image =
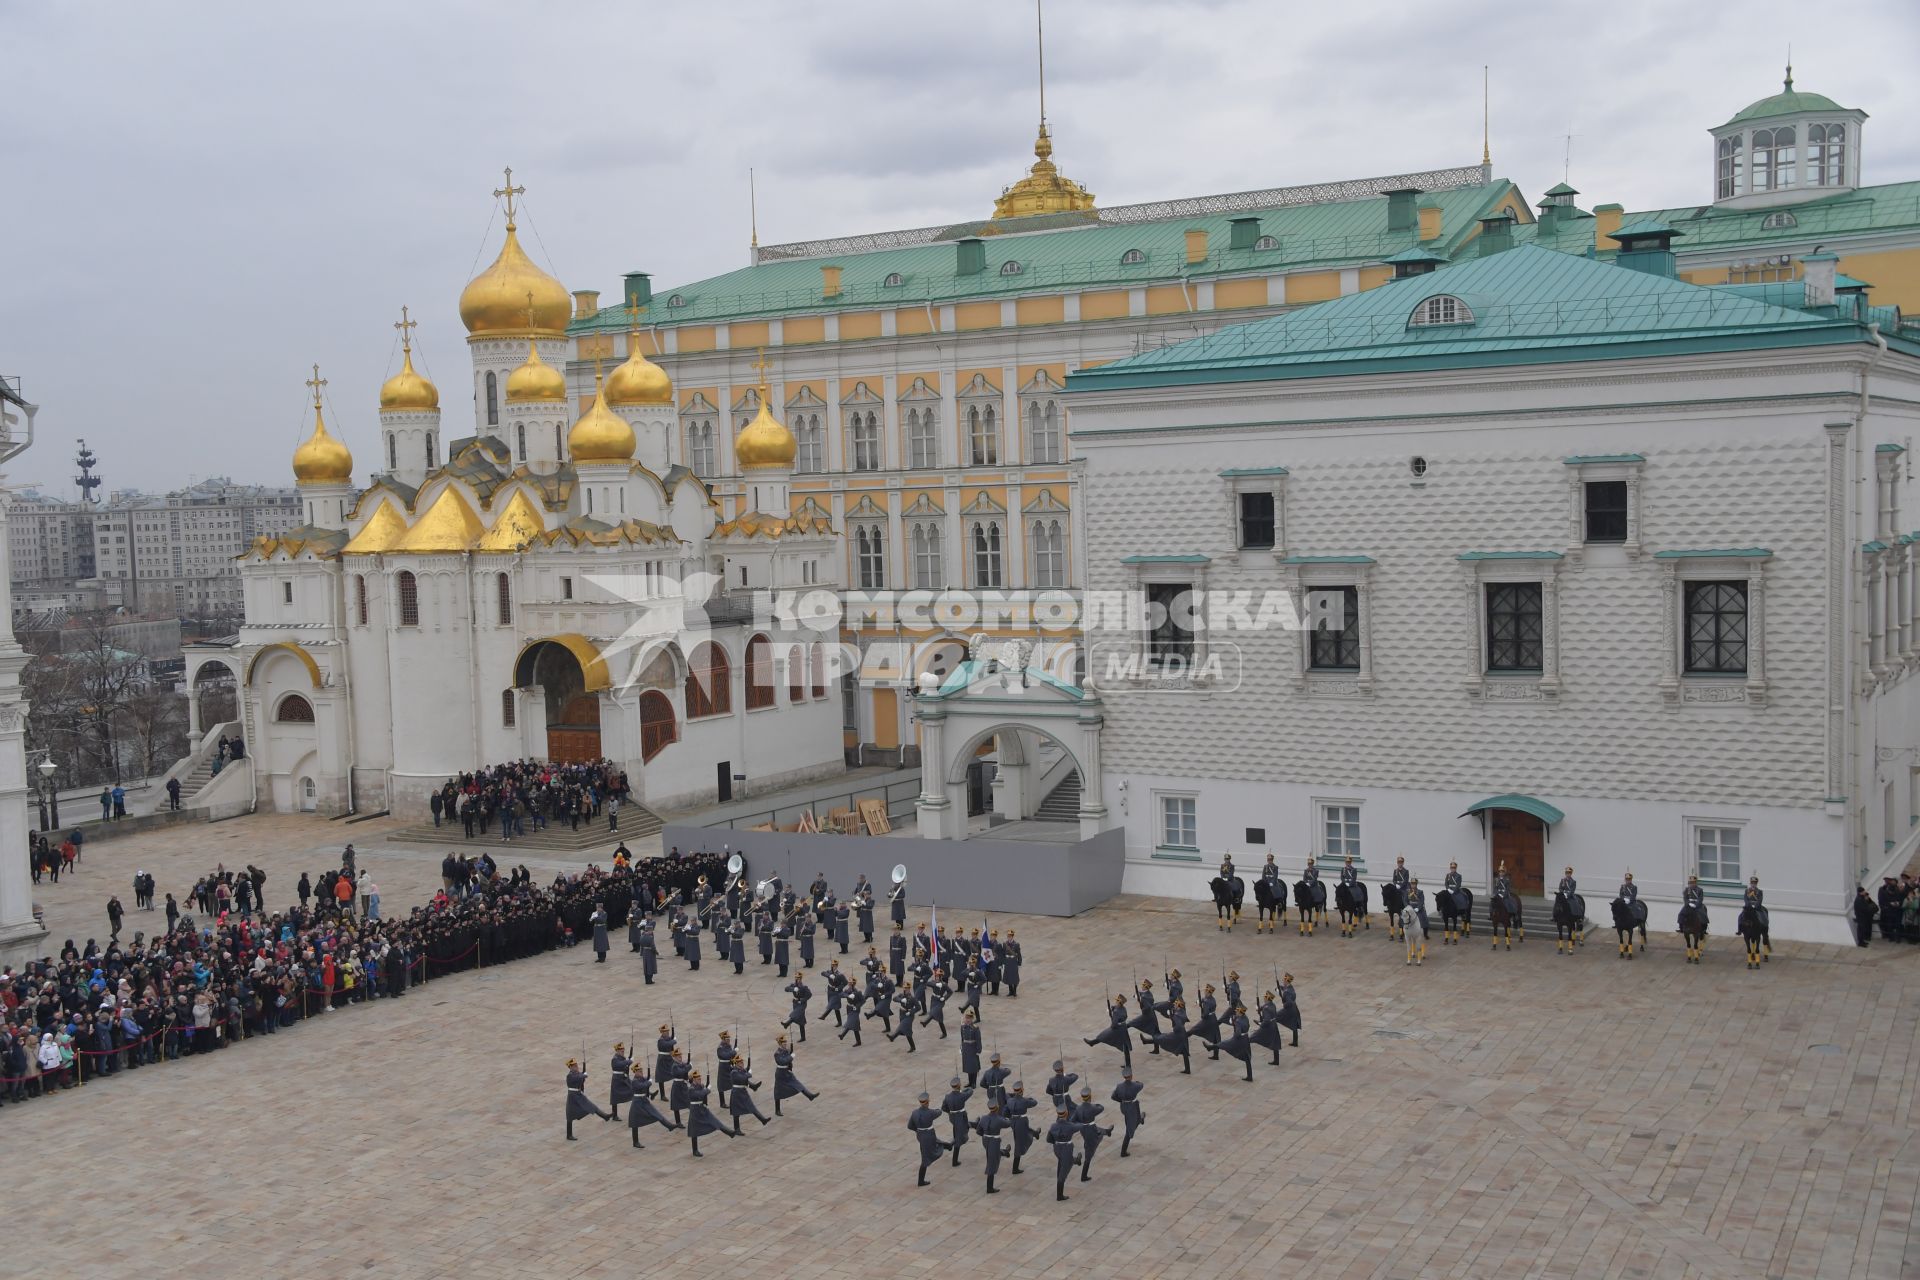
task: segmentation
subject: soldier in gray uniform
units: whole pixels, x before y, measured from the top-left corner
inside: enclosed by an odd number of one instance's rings
[[[688,963],[690,972],[696,972],[700,966],[700,941],[701,917],[696,913],[688,917],[682,932],[683,956]]]
[[[1015,1080],[1004,1099],[1003,1108],[1011,1122],[1014,1141],[1012,1172],[1016,1175],[1020,1172],[1020,1160],[1040,1135],[1028,1119],[1028,1113],[1038,1105],[1038,1099],[1025,1096],[1023,1083]]]
[[[982,1044],[981,1033],[973,1012],[968,1010],[960,1028],[961,1070],[966,1076],[969,1087],[973,1087],[980,1072]]]
[[[566,1084],[566,1140],[576,1140],[573,1131],[573,1124],[576,1119],[582,1119],[589,1115],[597,1115],[604,1120],[611,1120],[611,1116],[596,1105],[586,1094],[586,1074],[576,1059],[569,1059],[567,1063]]]
[[[1192,1034],[1201,1040],[1208,1049],[1210,1060],[1218,1061],[1221,1025],[1218,1016],[1218,1002],[1213,984],[1204,984],[1199,1002],[1200,1018],[1194,1025]]]
[[[1447,894],[1450,905],[1455,901],[1453,895],[1463,887],[1463,879],[1458,870],[1457,862],[1450,862],[1449,869],[1443,881],[1443,893]],[[1470,913],[1462,913],[1459,917],[1459,938],[1471,937],[1471,920]],[[1449,926],[1443,937],[1443,945],[1455,945],[1458,941],[1454,936],[1454,930]],[[1450,923],[1451,917],[1443,918],[1443,923]]]
[[[807,1007],[813,994],[810,988],[806,985],[804,972],[799,972],[784,990],[790,996],[792,1003],[789,1015],[780,1025],[783,1027],[792,1026],[798,1029],[800,1041],[804,1042],[806,1038]]]
[[[1557,892],[1565,894],[1571,897],[1577,893],[1577,881],[1574,875],[1573,868],[1570,866],[1565,868],[1565,872],[1560,879],[1556,888]]]
[[[815,940],[818,928],[815,918],[811,912],[804,913],[799,922],[797,935],[801,967],[810,969],[815,965]]]
[[[1079,1126],[1085,1147],[1084,1158],[1081,1162],[1081,1181],[1089,1181],[1092,1160],[1100,1142],[1113,1133],[1112,1126],[1098,1126],[1097,1120],[1104,1110],[1104,1106],[1093,1101],[1091,1088],[1082,1088],[1081,1101],[1071,1114],[1072,1121]]]
[[[1317,923],[1323,919],[1324,909],[1311,901],[1302,911],[1300,922],[1300,932],[1307,936],[1311,936]],[[1310,855],[1307,859],[1301,878],[1309,887],[1309,892],[1314,893],[1320,887],[1320,874],[1316,859]]]
[[[904,882],[893,886],[889,894],[889,907],[890,919],[894,924],[904,926],[906,915],[905,893]]]
[[[1278,1011],[1275,1005],[1273,992],[1267,992],[1256,1012],[1257,1026],[1250,1038],[1251,1044],[1271,1051],[1271,1065],[1279,1066],[1279,1056],[1283,1042],[1279,1024]]]
[[[1064,1104],[1056,1108],[1056,1118],[1047,1131],[1046,1138],[1056,1157],[1056,1201],[1064,1201],[1070,1198],[1064,1192],[1065,1182],[1074,1165],[1080,1162],[1081,1157],[1074,1149],[1074,1140],[1082,1128],[1071,1120],[1069,1110]]]
[[[1406,940],[1408,963],[1417,966],[1423,965],[1427,947],[1428,921],[1424,891],[1419,887],[1419,882],[1416,878],[1410,884],[1406,892],[1406,904],[1404,909],[1402,930]]]
[[[776,924],[773,931],[774,960],[780,977],[786,977],[789,970],[791,946],[790,942],[791,930],[788,921],[783,917]]]
[[[764,1126],[770,1123],[770,1118],[759,1112],[750,1092],[761,1087],[761,1082],[753,1080],[743,1055],[737,1052],[733,1056],[730,1070],[723,1064],[720,1069],[730,1083],[726,1092],[727,1109],[732,1121],[732,1134],[737,1137],[741,1131],[741,1116],[752,1115]]]
[[[642,922],[646,917],[637,898],[629,906],[627,918],[627,930],[631,953],[638,953],[641,949],[641,940]]]
[[[1164,974],[1164,997],[1154,1005],[1156,1013],[1162,1016],[1169,1016],[1173,1005],[1183,999],[1184,987],[1179,970],[1176,968]]]
[[[665,1098],[673,1077],[672,1062],[676,1051],[677,1039],[670,1024],[660,1024],[655,1066],[653,1075],[660,1097]]]
[[[851,908],[847,902],[840,902],[834,908],[831,916],[834,940],[841,955],[848,954],[850,942],[850,916]]]
[[[652,1083],[640,1063],[636,1062],[632,1065],[638,1073],[631,1077],[630,1086],[632,1097],[628,1118],[632,1148],[643,1149],[638,1136],[641,1126],[656,1123],[671,1132],[681,1128],[657,1109],[648,1096],[651,1091]]]
[[[904,1036],[908,1041],[910,1054],[917,1049],[914,1038],[913,1029],[915,1011],[910,991],[897,992],[900,1002],[896,1024],[892,1029],[883,1031],[890,1042]]]
[[[774,918],[770,909],[763,904],[754,915],[754,926],[761,965],[772,964],[773,950]]]
[[[979,1076],[980,1084],[989,1103],[1004,1106],[1006,1095],[1006,1082],[1011,1076],[1011,1070],[1002,1064],[1001,1055],[997,1051],[990,1056],[988,1068]]]
[[[718,1134],[732,1138],[738,1135],[721,1124],[713,1114],[708,1104],[710,1095],[697,1070],[689,1071],[685,1085],[688,1115],[684,1130],[689,1135],[693,1156],[702,1157],[697,1143],[702,1136]]]
[[[611,1118],[616,1121],[620,1118],[618,1108],[624,1102],[630,1102],[632,1098],[631,1081],[629,1074],[630,1061],[626,1055],[624,1042],[615,1044],[610,1064],[610,1104]]]
[[[862,935],[863,944],[873,943],[874,925],[874,894],[872,888],[864,874],[859,876],[854,892],[853,898],[857,911],[857,926]]]
[[[1144,1085],[1136,1081],[1130,1068],[1123,1070],[1123,1078],[1110,1097],[1119,1105],[1125,1127],[1120,1157],[1128,1158],[1130,1143],[1137,1130],[1145,1121],[1144,1111],[1139,1101]]]
[[[1000,1104],[990,1101],[986,1114],[972,1122],[973,1129],[980,1137],[985,1156],[986,1193],[994,1195],[998,1190],[994,1184],[1003,1155],[1003,1145],[1002,1132],[1012,1127],[1011,1122],[1001,1114]]]
[[[928,1168],[939,1159],[940,1154],[949,1149],[949,1145],[938,1138],[936,1127],[941,1115],[929,1106],[930,1096],[923,1091],[918,1097],[919,1104],[909,1116],[908,1129],[915,1134],[919,1149],[919,1161],[917,1185],[923,1187],[929,1185],[925,1175]]]
[[[1243,1006],[1234,1006],[1230,1022],[1231,1034],[1221,1040],[1221,1048],[1228,1056],[1242,1061],[1246,1067],[1245,1081],[1252,1081],[1251,1062],[1252,1045],[1249,1034],[1250,1024]]]
[[[689,1109],[691,1097],[690,1081],[693,1073],[682,1049],[675,1048],[669,1063],[669,1078],[667,1082],[669,1107],[677,1124],[682,1113]]]
[[[1264,894],[1273,904],[1273,915],[1271,919],[1263,918],[1258,922],[1257,931],[1274,931],[1284,920],[1286,905],[1289,897],[1287,888],[1273,855],[1267,854],[1259,876],[1261,884],[1265,886]],[[1257,891],[1256,898],[1264,896]]]
[[[728,932],[729,957],[736,975],[743,974],[746,955],[745,938],[748,926],[745,920],[736,918],[731,923]]]
[[[1228,973],[1223,983],[1223,993],[1226,1009],[1230,1012],[1242,1004],[1238,970],[1233,970]]]
[[[1617,897],[1631,906],[1638,900],[1638,890],[1633,881],[1633,874],[1629,871],[1624,874],[1623,884],[1621,884],[1617,893]]]
[[[861,1025],[863,1018],[860,1006],[865,999],[865,994],[862,989],[848,982],[844,998],[841,1026],[837,1039],[842,1040],[850,1033],[854,1035],[857,1048],[862,1044]]]
[[[640,936],[640,952],[642,956],[643,974],[646,985],[652,985],[657,974],[658,966],[658,950],[654,929],[655,921],[650,917],[646,917],[642,925]]]
[[[1017,991],[1021,975],[1021,967],[1023,963],[1023,952],[1015,936],[1015,931],[1010,928],[1007,932],[1000,956],[1002,975],[1007,985],[1008,998],[1017,998]]]
[[[1064,1108],[1070,1105],[1072,1085],[1080,1079],[1077,1073],[1065,1073],[1063,1061],[1057,1060],[1050,1064],[1054,1073],[1047,1083],[1046,1092],[1057,1108]]]
[[[930,982],[926,986],[922,997],[925,1002],[925,1015],[921,1021],[923,1027],[932,1023],[939,1023],[941,1039],[948,1037],[944,1019],[945,1003],[951,994],[951,988],[946,979],[944,969],[933,969]]]
[[[1190,1035],[1187,1026],[1188,1019],[1184,1000],[1176,999],[1169,1012],[1169,1030],[1159,1037],[1159,1043],[1166,1052],[1182,1057],[1183,1061],[1182,1074],[1191,1074]]]
[[[897,921],[893,924],[888,943],[888,957],[887,968],[896,984],[905,981],[906,972],[907,940],[902,923]]]
[[[608,917],[603,905],[597,902],[589,919],[593,932],[593,949],[596,954],[596,963],[604,963],[609,946],[608,931]]]
[[[718,1044],[712,1058],[716,1065],[712,1086],[718,1103],[723,1110],[727,1104],[731,1078],[730,1065],[736,1051],[729,1032],[721,1031]]]
[[[1132,1041],[1125,997],[1117,994],[1107,1005],[1108,1026],[1093,1037],[1083,1038],[1083,1042],[1090,1047],[1104,1044],[1117,1049],[1123,1054],[1123,1062],[1130,1067]]]
[[[1299,1044],[1298,1037],[1303,1024],[1298,1006],[1293,975],[1284,972],[1278,993],[1280,998],[1279,1023],[1291,1031],[1291,1045],[1296,1048]]]
[[[719,903],[715,903],[708,917],[708,927],[712,934],[715,948],[714,956],[715,962],[726,963],[730,956],[733,919],[727,910]]]
[[[776,1068],[774,1102],[776,1116],[784,1115],[781,1105],[784,1099],[794,1096],[803,1096],[810,1101],[818,1098],[818,1094],[809,1090],[798,1080],[794,1070],[794,1054],[786,1036],[777,1036],[774,1058]]]
[[[1158,1038],[1160,1031],[1150,979],[1141,979],[1135,996],[1138,1013],[1127,1025],[1129,1029],[1139,1031],[1142,1036],[1142,1043],[1150,1045],[1153,1056],[1160,1053]]]
[[[972,1128],[965,1110],[975,1090],[970,1087],[963,1089],[960,1077],[956,1076],[950,1079],[950,1091],[943,1099],[941,1110],[951,1126],[951,1141],[948,1145],[952,1153],[952,1166],[958,1167],[960,1160],[960,1149],[965,1143]]]
[[[825,978],[826,990],[826,1001],[825,1012],[832,1017],[836,1025],[843,1026],[842,1001],[851,983],[846,974],[840,970],[837,958],[830,961],[830,966]]]
[[[1355,905],[1354,910],[1342,923],[1342,935],[1348,937],[1353,937],[1355,922],[1351,917],[1357,912],[1358,897],[1357,890],[1359,881],[1352,855],[1346,855],[1338,874],[1338,884],[1349,889],[1349,901]]]

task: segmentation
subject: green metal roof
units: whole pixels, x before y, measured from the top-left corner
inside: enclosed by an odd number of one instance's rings
[[[1558,560],[1564,558],[1564,553],[1550,550],[1530,551],[1471,551],[1459,554],[1455,559],[1465,562],[1508,560]]]
[[[1449,260],[1446,255],[1436,252],[1424,245],[1414,245],[1381,260],[1387,264],[1410,263],[1414,264],[1426,262],[1443,263]]]
[[[1492,809],[1507,809],[1520,811],[1539,818],[1549,825],[1554,825],[1562,821],[1566,815],[1560,809],[1538,798],[1518,793],[1505,793],[1476,802],[1463,812],[1462,817]]]
[[[1387,198],[1375,197],[1122,224],[1072,225],[1055,230],[984,237],[985,270],[961,276],[955,240],[841,255],[771,261],[681,285],[656,288],[640,319],[644,326],[671,326],[800,313],[863,310],[1012,297],[1058,290],[1137,286],[1328,265],[1379,262],[1414,243],[1413,231],[1387,232]],[[1509,181],[1432,192],[1431,201],[1442,210],[1443,236],[1429,247],[1449,255],[1478,230],[1478,220],[1516,189]],[[625,307],[613,304],[569,325],[570,335],[625,331],[629,322]],[[1258,217],[1260,235],[1278,239],[1277,250],[1228,249],[1231,222]],[[1211,250],[1204,262],[1186,261],[1186,231],[1206,229]],[[821,267],[841,268],[840,294],[823,298]],[[1121,259],[1131,250],[1140,250],[1145,262],[1123,265]],[[1000,274],[1009,260],[1020,264],[1017,275]],[[667,305],[678,294],[684,306]]]
[[[1566,195],[1578,195],[1578,191],[1563,181],[1555,185],[1547,190],[1544,195],[1550,197]]]
[[[1786,90],[1754,102],[1737,113],[1726,123],[1731,124],[1783,115],[1819,111],[1837,111],[1848,110],[1823,95],[1793,90],[1790,79]]]
[[[1155,564],[1202,564],[1210,562],[1210,557],[1202,554],[1174,554],[1172,555],[1135,555],[1126,557],[1122,560],[1123,564],[1132,565]]]
[[[1290,475],[1289,469],[1283,466],[1229,468],[1219,473],[1221,478],[1245,478],[1269,476],[1285,476]]]
[[[1692,254],[1750,246],[1761,253],[1771,243],[1833,242],[1837,238],[1898,230],[1920,230],[1920,181],[1857,188],[1780,208],[1729,208],[1702,204],[1624,214],[1625,221],[1662,221],[1686,236],[1680,252]],[[1516,244],[1531,243],[1583,255],[1595,248],[1594,224],[1589,220],[1518,224],[1511,232]],[[1766,226],[1767,219],[1778,213],[1792,214],[1788,225]]]
[[[1850,319],[1829,318],[1586,258],[1526,245],[1331,301],[1294,310],[1069,375],[1069,390],[1334,376],[1422,368],[1449,368],[1592,360],[1682,352],[1865,341],[1864,326]],[[1411,326],[1409,321],[1419,303],[1438,294],[1466,298],[1473,311],[1473,324]],[[1912,339],[1890,334],[1888,339],[1910,354],[1920,354]]]
[[[1372,557],[1361,555],[1327,555],[1315,556],[1298,555],[1285,557],[1280,563],[1287,565],[1335,564],[1368,565],[1377,563]]]
[[[1646,457],[1638,452],[1606,455],[1575,455],[1563,459],[1564,465],[1573,466],[1592,464],[1610,464],[1643,463]]]
[[[1678,230],[1662,219],[1655,217],[1646,217],[1625,224],[1612,233],[1616,239],[1662,235],[1673,236],[1680,236],[1687,233]]]
[[[1654,560],[1670,560],[1702,558],[1761,559],[1772,557],[1771,549],[1752,547],[1748,548],[1716,549],[1693,549],[1665,550],[1654,553]]]

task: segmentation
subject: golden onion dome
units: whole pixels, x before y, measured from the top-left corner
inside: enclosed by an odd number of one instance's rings
[[[562,336],[571,315],[571,299],[563,284],[536,266],[526,255],[517,239],[515,222],[508,220],[505,241],[496,260],[464,288],[459,303],[460,318],[471,336],[534,332],[550,336]]]
[[[506,382],[505,398],[508,403],[535,402],[564,402],[567,398],[565,379],[560,370],[543,362],[530,338],[528,359],[510,374]]]
[[[438,410],[439,404],[437,388],[430,380],[416,372],[411,363],[410,348],[403,348],[403,368],[382,385],[379,397],[379,406],[382,411],[409,411]]]
[[[580,463],[611,462],[626,462],[632,459],[637,447],[637,438],[631,426],[608,409],[604,392],[597,379],[596,396],[593,405],[572,427],[568,436],[568,449],[573,461]]]
[[[735,440],[735,456],[742,469],[791,469],[797,453],[797,441],[787,426],[772,415],[769,409],[767,389],[762,387],[759,394],[759,409],[757,414],[741,431]]]
[[[669,375],[640,351],[637,344],[631,341],[629,358],[607,379],[605,394],[607,402],[616,407],[672,405],[673,401],[673,386]]]
[[[297,484],[302,485],[333,485],[351,483],[353,459],[347,446],[328,432],[319,405],[316,404],[313,430],[309,438],[298,447],[293,456],[293,469]]]

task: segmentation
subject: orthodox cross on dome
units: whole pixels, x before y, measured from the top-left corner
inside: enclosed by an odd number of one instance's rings
[[[514,201],[515,196],[524,194],[527,188],[513,185],[511,166],[504,169],[505,187],[493,190],[494,197],[505,197],[506,205],[507,225],[510,230],[514,227],[515,208]]]
[[[630,302],[626,308],[629,321],[629,334],[636,334],[640,327],[640,317],[644,308],[637,301]]]
[[[314,406],[319,411],[322,402],[321,389],[328,385],[326,380],[320,377],[319,369],[317,363],[312,366],[313,376],[304,384],[313,390]]]
[[[417,327],[417,323],[410,320],[408,306],[402,305],[402,321],[394,323],[394,327],[401,333],[403,345],[403,352],[410,352],[410,338],[411,330]]]
[[[768,385],[767,372],[771,367],[765,356],[764,347],[757,350],[756,360],[749,365],[756,371],[756,383],[764,401],[766,397]]]

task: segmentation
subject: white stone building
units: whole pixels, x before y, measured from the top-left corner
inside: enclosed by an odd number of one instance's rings
[[[1717,906],[1715,932],[1731,933],[1742,885],[1758,874],[1780,936],[1844,941],[1854,884],[1914,850],[1920,827],[1920,517],[1907,495],[1913,434],[1920,423],[1920,336],[1816,255],[1788,299],[1777,286],[1705,288],[1675,280],[1668,226],[1623,226],[1617,265],[1520,246],[1489,224],[1475,258],[1434,271],[1416,250],[1385,287],[1077,374],[1068,383],[1075,449],[1085,460],[1089,677],[1103,704],[1104,805],[1127,832],[1128,891],[1202,896],[1222,853],[1255,868],[1270,851],[1287,870],[1354,852],[1376,882],[1401,854],[1429,888],[1456,862],[1470,886],[1484,887],[1501,861],[1533,892],[1573,865],[1597,914],[1629,868],[1648,899],[1670,903],[1697,873]],[[1101,593],[1137,593],[1138,610],[1102,609]]]

